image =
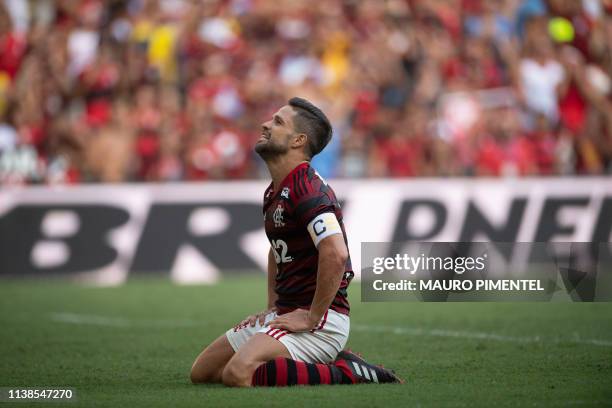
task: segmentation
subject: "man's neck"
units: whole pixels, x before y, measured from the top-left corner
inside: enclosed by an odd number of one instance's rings
[[[299,165],[308,161],[303,160],[285,157],[281,157],[274,160],[266,161],[266,164],[270,173],[272,179],[274,191],[278,191],[279,186],[289,173]]]

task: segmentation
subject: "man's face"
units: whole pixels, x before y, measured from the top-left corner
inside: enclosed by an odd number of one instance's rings
[[[274,114],[272,119],[262,124],[262,133],[260,138],[256,143],[254,149],[263,159],[270,159],[285,154],[289,151],[289,145],[291,140],[294,135],[294,131],[293,118],[294,112],[292,107],[286,105]]]

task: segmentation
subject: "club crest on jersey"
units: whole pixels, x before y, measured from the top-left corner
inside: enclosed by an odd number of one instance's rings
[[[277,227],[281,227],[285,226],[283,215],[284,208],[280,203],[273,214],[273,220],[276,228]]]
[[[289,187],[284,187],[281,193],[281,197],[286,198],[284,199],[289,199],[289,191],[290,193]]]

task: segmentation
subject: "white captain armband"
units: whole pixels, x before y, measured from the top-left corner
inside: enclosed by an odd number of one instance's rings
[[[316,248],[319,244],[326,237],[336,234],[342,234],[342,230],[338,221],[334,213],[332,212],[328,212],[317,215],[307,226],[307,229]]]

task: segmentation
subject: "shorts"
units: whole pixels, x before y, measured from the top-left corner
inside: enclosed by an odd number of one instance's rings
[[[237,326],[227,331],[225,335],[235,352],[256,333],[264,333],[281,342],[287,349],[294,360],[310,363],[329,363],[335,360],[338,353],[343,349],[347,342],[350,328],[350,317],[329,309],[319,323],[312,331],[295,333],[280,329],[272,329],[264,325],[277,316],[276,311],[265,315],[265,322],[263,327],[257,321],[255,326]]]

